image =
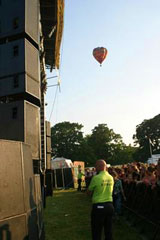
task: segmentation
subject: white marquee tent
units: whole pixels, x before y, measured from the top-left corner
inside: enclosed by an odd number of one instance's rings
[[[73,164],[71,160],[70,159],[62,158],[64,157],[60,158],[52,158],[51,161],[51,168],[52,170],[57,169],[68,168],[72,168],[73,166]]]

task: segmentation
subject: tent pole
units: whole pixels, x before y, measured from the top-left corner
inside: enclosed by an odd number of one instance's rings
[[[62,168],[62,178],[63,184],[63,188],[65,188],[64,179],[64,168]]]
[[[56,168],[54,171],[55,184],[55,186],[56,190],[57,188],[57,181],[56,172]]]

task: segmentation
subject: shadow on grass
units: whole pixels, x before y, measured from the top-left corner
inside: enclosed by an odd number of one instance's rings
[[[89,196],[84,192],[78,192],[75,190],[72,189],[68,190],[64,190],[54,191],[53,197],[47,197],[47,206],[44,213],[45,226],[46,236],[46,240],[63,240],[61,239],[70,240],[91,240],[90,219],[91,204],[91,200]],[[114,239],[119,240],[142,240],[139,235],[136,231],[126,224],[123,218],[118,221],[114,223],[113,227]]]

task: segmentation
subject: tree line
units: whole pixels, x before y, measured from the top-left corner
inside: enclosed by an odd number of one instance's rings
[[[108,128],[107,124],[99,124],[93,128],[90,134],[84,136],[82,131],[83,125],[78,123],[71,123],[66,121],[64,122],[58,123],[51,128],[51,136],[52,156],[57,157],[64,157],[72,160],[73,161],[84,161],[87,166],[94,166],[97,159],[103,159],[112,165],[119,165],[135,161],[146,162],[151,154],[150,145],[152,150],[152,154],[160,153],[160,114],[151,119],[145,120],[140,124],[136,126],[136,132],[133,136],[134,146],[128,145],[125,144],[120,134],[115,133],[113,129]]]

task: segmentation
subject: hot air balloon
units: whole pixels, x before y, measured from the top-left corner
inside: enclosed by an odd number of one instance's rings
[[[94,49],[93,50],[93,55],[96,60],[100,63],[100,67],[102,63],[106,57],[108,52],[106,48],[102,47],[98,47]]]

